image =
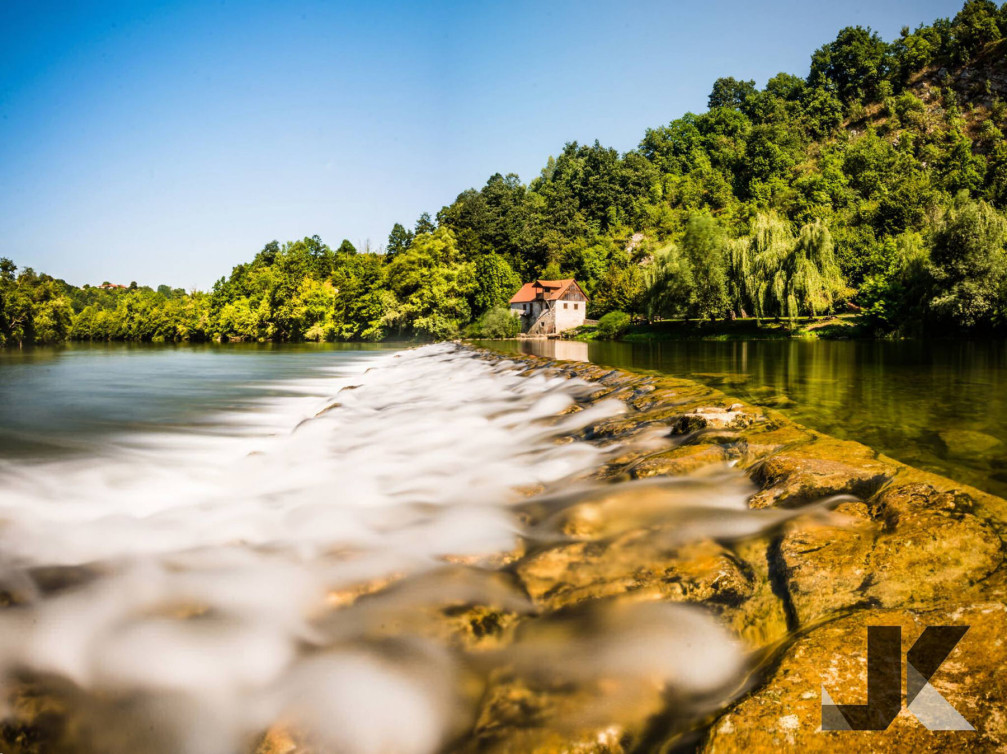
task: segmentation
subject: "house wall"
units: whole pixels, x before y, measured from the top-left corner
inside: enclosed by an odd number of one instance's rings
[[[586,317],[586,301],[578,294],[570,294],[562,300],[554,302],[555,314],[555,332],[561,332],[584,324]]]

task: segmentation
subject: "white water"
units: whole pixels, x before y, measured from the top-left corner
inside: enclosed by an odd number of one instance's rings
[[[512,510],[531,490],[562,491],[602,463],[606,451],[585,442],[556,441],[625,407],[605,400],[577,413],[557,414],[596,388],[577,380],[520,376],[512,364],[491,364],[445,344],[333,367],[330,377],[283,381],[283,389],[298,396],[260,400],[255,411],[204,416],[198,432],[122,432],[99,454],[1,467],[0,540],[3,584],[21,605],[0,611],[0,674],[51,673],[85,692],[78,702],[101,748],[112,751],[224,752],[248,749],[255,736],[277,721],[289,722],[332,751],[432,753],[472,722],[473,701],[460,690],[468,666],[460,654],[432,638],[420,615],[424,606],[475,603],[531,611],[524,596],[492,571],[469,565],[513,549],[523,531]],[[686,694],[720,689],[740,671],[742,655],[719,627],[701,611],[669,605],[651,605],[610,613],[569,641],[531,635],[495,661],[542,669],[574,681],[620,676],[627,697],[614,690],[593,712],[602,722],[642,683],[671,684]],[[710,488],[682,492],[693,506],[743,511],[747,489],[735,484],[703,501]],[[79,585],[50,592],[40,588],[39,566],[86,566],[91,576]],[[401,580],[400,588],[345,608],[339,592],[382,577]]]

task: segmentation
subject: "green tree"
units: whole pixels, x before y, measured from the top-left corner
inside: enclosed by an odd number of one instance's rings
[[[615,339],[624,334],[631,324],[631,318],[627,313],[620,311],[612,311],[605,315],[599,320],[597,328],[597,337],[608,340]]]
[[[481,337],[494,339],[513,338],[517,336],[521,330],[520,318],[514,315],[507,307],[495,306],[484,313],[478,322],[477,331]]]
[[[449,228],[439,228],[432,233],[418,234],[407,251],[399,255],[386,266],[386,279],[389,288],[396,298],[395,306],[386,316],[386,322],[401,333],[438,340],[456,337],[463,325],[472,320],[469,299],[474,295],[476,287],[473,263],[462,261],[455,236]]]
[[[643,295],[644,309],[648,320],[653,321],[657,319],[680,316],[687,313],[692,296],[694,282],[692,276],[692,267],[676,244],[670,244],[655,253],[651,264],[645,268],[644,291]]]
[[[386,250],[386,255],[389,261],[399,254],[405,251],[409,246],[413,238],[413,233],[407,230],[400,223],[395,223],[389,235]]]
[[[890,62],[888,45],[872,29],[855,26],[842,29],[834,41],[821,47],[813,54],[808,82],[813,87],[823,86],[834,91],[846,105],[878,99],[882,89],[882,83],[888,79]]]
[[[750,98],[756,95],[757,91],[754,80],[742,81],[737,80],[732,77],[716,79],[708,99],[708,107],[712,110],[716,108],[722,108],[743,109]]]
[[[432,233],[437,229],[428,212],[424,212],[417,221],[414,228],[413,235],[416,236],[423,234],[428,234]]]
[[[691,317],[716,319],[725,315],[729,306],[727,286],[728,258],[729,252],[726,234],[714,218],[707,211],[690,214],[679,248],[686,262],[691,268],[692,285],[686,309]]]
[[[945,214],[935,233],[932,254],[934,277],[939,291],[930,304],[937,317],[958,327],[972,327],[1001,321],[1005,313],[1005,284],[1007,280],[1007,222],[1001,214],[985,202],[969,200],[963,194]]]
[[[815,316],[828,311],[845,289],[845,283],[835,259],[832,238],[825,224],[819,221],[803,226],[795,239],[788,223],[775,215],[760,214],[753,219],[748,237],[741,239],[734,245],[732,257],[733,274],[737,282],[735,289],[739,304],[751,303],[757,317],[785,317],[793,319],[803,314]]]
[[[972,59],[988,44],[1000,40],[1003,35],[999,24],[1000,10],[992,0],[967,0],[952,22],[953,44],[954,61],[961,63]]]
[[[475,292],[473,298],[473,312],[479,314],[508,303],[511,298],[521,286],[521,280],[504,258],[497,254],[490,253],[479,257],[475,263]]]

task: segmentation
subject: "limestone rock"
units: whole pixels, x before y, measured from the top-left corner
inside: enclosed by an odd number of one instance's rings
[[[791,449],[786,449],[770,456],[754,472],[755,479],[764,489],[749,501],[752,508],[798,506],[821,498],[843,494],[848,494],[867,499],[895,475],[896,470],[892,465],[876,460],[873,452],[867,447],[854,442],[836,440],[813,433],[814,441]]]
[[[1007,675],[1002,671],[1007,663],[1007,610],[1001,597],[995,601],[979,602],[926,611],[898,610],[862,610],[811,631],[787,647],[780,662],[765,684],[714,723],[702,750],[708,754],[724,752],[785,750],[789,751],[926,752],[969,751],[1003,751],[1007,744],[1007,721],[1001,705],[1007,694]],[[862,704],[866,702],[866,646],[868,625],[900,625],[904,654],[927,625],[969,625],[968,631],[930,681],[959,713],[977,729],[973,731],[929,731],[904,708],[885,731],[821,731],[821,691],[823,684],[836,704]]]
[[[878,605],[888,607],[920,607],[959,598],[963,591],[989,576],[1002,562],[1001,541],[993,529],[983,520],[972,514],[968,496],[940,492],[925,484],[908,484],[889,487],[870,504],[844,503],[835,510],[840,519],[835,525],[808,520],[797,521],[780,543],[780,564],[794,610],[801,625],[807,625],[837,611],[859,605]]]
[[[676,601],[708,601],[734,606],[752,594],[754,588],[749,574],[727,550],[709,540],[691,544],[670,552],[665,551],[662,532],[649,529],[633,531],[606,542],[580,542],[552,547],[525,559],[517,565],[517,573],[535,604],[551,611],[590,600],[630,594],[639,599],[662,599]]]

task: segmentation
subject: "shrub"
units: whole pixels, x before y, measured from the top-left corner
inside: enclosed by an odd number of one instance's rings
[[[498,306],[487,311],[478,322],[478,331],[482,338],[512,338],[517,336],[521,329],[520,318],[511,313],[508,307]]]
[[[630,324],[630,318],[627,313],[620,311],[613,311],[603,316],[599,321],[597,329],[597,334],[599,338],[606,339],[614,339],[620,337],[628,328]]]

